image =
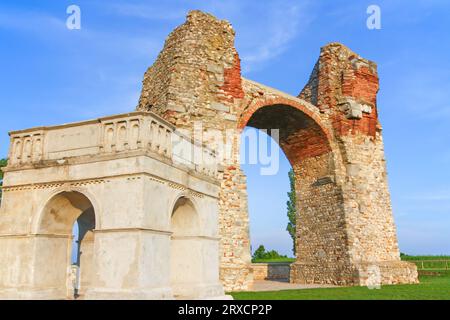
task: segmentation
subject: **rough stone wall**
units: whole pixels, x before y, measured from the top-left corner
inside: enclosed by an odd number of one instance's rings
[[[247,203],[246,182],[246,178],[242,170],[235,166],[228,166],[223,173],[219,204],[220,211],[219,232],[221,236],[220,250],[221,256],[221,262],[220,277],[226,290],[232,290],[237,291],[246,290],[253,279],[250,264],[251,260],[249,230],[249,220]]]
[[[151,110],[167,119],[179,128],[192,129],[192,122],[198,120],[204,122],[205,128],[221,129],[234,126],[231,122],[236,120],[236,114],[234,108],[236,101],[243,97],[240,73],[240,59],[234,47],[234,31],[228,22],[218,20],[212,16],[198,11],[192,11],[188,14],[186,22],[171,33],[156,61],[145,73],[138,109],[143,110]]]
[[[188,15],[185,23],[173,31],[166,41],[164,48],[153,65],[145,73],[142,92],[138,109],[153,111],[181,129],[193,132],[196,121],[201,121],[204,142],[208,142],[207,130],[217,130],[222,133],[229,129],[236,129],[237,111],[244,96],[240,68],[240,59],[234,47],[234,31],[228,22],[218,20],[214,17],[199,11],[191,11]],[[222,162],[222,172],[218,175],[222,182],[220,197],[219,227],[221,238],[220,250],[221,262],[221,278],[227,290],[245,290],[251,282],[249,228],[247,205],[246,178],[239,166],[239,133],[234,132],[231,160]]]
[[[378,91],[378,78],[375,64],[360,57],[342,45],[333,43],[324,47],[308,83],[297,98],[241,77],[239,56],[234,47],[234,32],[230,24],[198,11],[188,13],[187,21],[169,36],[156,62],[147,71],[144,78],[143,89],[138,108],[155,112],[179,128],[191,132],[200,131],[204,136],[209,129],[223,132],[232,129],[231,159],[222,162],[219,223],[220,235],[221,279],[227,290],[245,290],[252,280],[250,261],[249,227],[245,176],[239,166],[239,133],[246,125],[264,129],[280,129],[280,144],[296,172],[299,205],[298,226],[298,258],[291,268],[291,281],[309,283],[364,284],[369,281],[368,270],[375,267],[384,283],[415,282],[417,278],[414,267],[400,261],[388,190],[382,138],[376,107],[376,95]],[[196,129],[196,121],[201,121],[202,128]],[[207,139],[214,148],[217,142]]]
[[[298,97],[315,102],[323,114],[327,115],[333,130],[333,140],[337,147],[336,155],[339,159],[335,163],[336,184],[340,186],[345,216],[345,229],[348,245],[348,255],[354,271],[353,282],[357,284],[364,284],[366,280],[366,271],[368,264],[379,269],[383,283],[398,283],[398,277],[404,282],[417,282],[417,273],[409,271],[415,268],[400,261],[396,230],[391,207],[381,129],[378,119],[376,97],[379,87],[376,65],[372,62],[362,58],[341,44],[333,43],[322,48],[319,60],[314,69],[309,82]],[[393,277],[386,265],[399,265],[391,270],[398,276]],[[403,276],[399,276],[399,270],[404,270]]]
[[[252,266],[253,276],[254,280],[283,280],[288,281],[290,277],[290,263],[253,263]]]
[[[297,261],[292,267],[291,282],[303,283],[351,284],[353,280],[353,272],[350,262],[348,238],[345,211],[342,191],[339,185],[335,183],[335,172],[330,166],[333,161],[331,152],[320,156],[308,158],[294,165],[293,168],[296,175],[296,189],[298,193],[297,240]]]

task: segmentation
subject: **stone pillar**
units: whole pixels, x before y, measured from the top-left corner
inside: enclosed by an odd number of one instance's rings
[[[362,58],[341,44],[333,43],[322,48],[320,57],[308,83],[299,97],[317,105],[333,132],[332,142],[333,168],[330,173],[330,180],[328,187],[317,185],[317,191],[303,182],[304,171],[297,175],[299,182],[299,190],[310,189],[305,196],[301,190],[299,196],[299,218],[314,217],[316,225],[327,225],[326,220],[320,221],[324,212],[340,230],[338,238],[335,233],[328,233],[326,227],[317,230],[317,235],[322,237],[322,245],[329,249],[312,246],[317,258],[303,257],[302,246],[311,246],[301,242],[306,240],[305,235],[314,228],[314,224],[301,225],[303,221],[299,221],[298,231],[299,259],[293,266],[293,281],[300,282],[339,283],[361,285],[368,285],[374,281],[382,284],[417,283],[417,271],[415,265],[400,261],[395,225],[393,219],[388,186],[381,127],[378,118],[376,97],[379,88],[378,77],[375,63]],[[320,265],[324,263],[330,265],[342,265],[334,279],[325,277]],[[313,192],[326,197],[319,208],[314,203]],[[312,202],[305,207],[306,200]],[[318,191],[326,187],[328,191]],[[311,159],[318,165],[317,159]],[[336,254],[340,249],[342,254]],[[309,273],[306,269],[314,270]]]
[[[79,276],[79,288],[78,295],[82,296],[91,284],[93,274],[94,262],[93,264],[94,256],[94,231],[96,223],[95,222],[95,213],[93,208],[91,208],[83,213],[77,218],[78,230],[78,254],[77,261]]]
[[[0,299],[58,299],[60,300],[67,299],[67,279],[69,271],[70,250],[72,240],[71,236],[45,234],[47,235],[26,235],[0,236],[0,246],[2,249],[0,255]]]
[[[305,159],[293,167],[296,176],[297,206],[298,210],[297,219],[297,261],[291,265],[291,283],[323,283],[341,285],[353,284],[353,272],[350,262],[346,228],[345,212],[343,202],[343,195],[340,187],[336,183],[333,170],[330,164],[333,160],[333,153],[327,153],[322,155]]]
[[[170,267],[171,271],[171,286],[175,299],[224,298],[224,290],[222,285],[218,280],[218,274],[219,266],[217,257],[218,249],[218,239],[214,239],[201,236],[177,236],[173,235],[171,242],[171,263]]]
[[[395,225],[393,217],[388,186],[385,160],[381,133],[377,133],[375,138],[359,134],[342,137],[341,148],[346,151],[347,156],[344,163],[345,183],[342,184],[343,200],[346,216],[350,260],[355,269],[355,284],[362,285],[369,285],[374,282],[378,281],[383,284],[417,283],[417,270],[415,265],[411,263],[400,261],[400,256]]]
[[[80,249],[80,259],[79,264],[80,289],[79,294],[81,295],[90,287],[92,280],[94,272],[94,233],[92,230],[85,234],[85,235],[81,241],[79,251]]]
[[[171,288],[176,299],[197,299],[217,297],[224,297],[223,285],[219,282],[219,250],[217,234],[217,206],[208,208],[211,210],[205,210],[205,203],[196,202],[197,206],[188,197],[181,197],[177,201],[173,209],[171,220],[171,228],[172,234],[171,239],[170,266]]]
[[[0,259],[0,299],[17,299],[21,297],[21,288],[25,288],[24,292],[29,290],[26,289],[32,287],[33,279],[32,267],[33,255],[32,249],[33,245],[33,237],[24,236],[17,236],[2,234],[0,237]]]
[[[125,229],[95,230],[95,257],[94,261],[95,267],[95,273],[92,280],[92,286],[86,291],[86,299],[136,299],[140,300],[147,299],[169,299],[173,297],[170,286],[170,269],[168,265],[170,258],[170,233],[158,232],[142,229],[131,228]]]
[[[226,291],[239,291],[246,290],[253,280],[251,265],[251,257],[249,227],[248,205],[246,185],[246,178],[242,170],[236,166],[227,166],[222,174],[222,180],[219,205],[220,209],[219,215],[220,253],[221,260],[220,277],[224,285]]]

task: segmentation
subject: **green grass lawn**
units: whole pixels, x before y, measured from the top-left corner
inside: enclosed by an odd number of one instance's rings
[[[417,266],[419,270],[450,270],[450,256],[443,255],[437,256],[417,256],[401,255],[401,259],[405,261],[414,261]]]
[[[366,287],[350,287],[328,288],[278,291],[270,292],[245,292],[231,293],[235,300],[450,300],[450,271],[440,271],[437,275],[429,276],[424,275],[420,277],[420,284],[414,285],[398,285],[382,286],[381,289],[369,289]]]
[[[415,260],[450,260],[450,256],[446,255],[429,255],[415,256],[407,255],[403,255],[402,254],[401,259],[406,261]]]
[[[420,284],[416,285],[398,285],[382,286],[381,289],[373,289],[371,290],[366,287],[351,287],[329,288],[294,290],[288,290],[269,292],[246,292],[230,293],[235,300],[450,300],[450,272],[440,272],[438,276],[420,276]]]

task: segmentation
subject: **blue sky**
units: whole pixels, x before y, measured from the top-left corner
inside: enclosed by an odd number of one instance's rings
[[[236,46],[241,56],[244,76],[293,94],[297,95],[306,82],[319,54],[319,48],[329,42],[342,42],[361,55],[378,63],[381,86],[379,97],[380,118],[383,126],[390,185],[401,250],[408,253],[450,254],[450,8],[447,0],[331,1],[274,0],[261,2],[240,0],[224,1],[135,1],[114,0],[103,1],[24,0],[20,1],[1,1],[0,6],[0,104],[2,120],[0,124],[0,155],[6,156],[9,142],[7,132],[16,129],[69,122],[133,110],[137,104],[143,73],[154,60],[169,32],[184,21],[188,9],[202,9],[230,21],[236,30]],[[257,166],[245,166],[248,175],[253,247],[261,244],[288,254],[292,245],[285,229],[289,164],[283,159],[279,174],[271,177],[261,177]],[[382,30],[367,30],[366,25],[366,8],[374,3],[381,8]],[[81,30],[68,30],[65,25],[67,7],[73,3],[81,7]]]

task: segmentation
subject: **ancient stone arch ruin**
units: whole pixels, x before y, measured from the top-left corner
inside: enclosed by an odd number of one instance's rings
[[[87,298],[140,298],[147,299],[224,297],[224,291],[247,290],[252,280],[246,188],[246,178],[239,165],[239,135],[245,125],[262,129],[280,129],[280,145],[295,171],[298,196],[297,260],[291,267],[291,282],[349,285],[368,285],[375,269],[382,284],[417,283],[417,271],[414,265],[400,261],[395,227],[390,203],[381,129],[377,111],[378,78],[376,65],[336,42],[323,47],[309,81],[298,96],[293,96],[241,77],[239,56],[234,46],[234,32],[230,24],[198,11],[191,11],[186,22],[171,33],[156,61],[145,73],[142,92],[136,112],[74,124],[12,132],[9,162],[6,171],[0,221],[0,297],[62,298],[67,296],[66,273],[70,240],[69,226],[80,217],[89,216],[84,251],[86,270],[81,278],[81,293]],[[201,135],[209,130],[233,133],[230,160],[217,159],[216,144],[189,138],[198,122],[202,124]],[[173,144],[174,135],[188,149],[202,153],[202,161],[196,161]]]
[[[223,131],[248,126],[267,129],[280,128],[280,144],[296,172],[298,196],[298,258],[291,271],[291,281],[296,282],[365,285],[368,265],[379,267],[382,283],[406,283],[418,281],[414,266],[400,261],[396,235],[389,195],[381,129],[378,119],[376,98],[379,87],[376,64],[362,58],[341,44],[333,43],[323,47],[309,81],[297,98],[241,77],[239,56],[234,46],[234,32],[230,24],[198,11],[189,13],[186,23],[176,29],[167,39],[164,48],[153,65],[146,71],[138,110],[152,110],[178,127],[192,130],[192,122],[202,121],[206,130],[214,129]],[[246,289],[251,279],[247,204],[244,174],[237,163],[225,165],[220,175],[221,184],[220,197],[221,278],[227,289],[235,290]],[[239,154],[239,143],[235,143],[233,154]]]

